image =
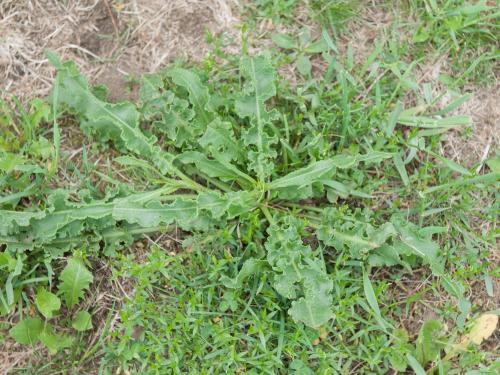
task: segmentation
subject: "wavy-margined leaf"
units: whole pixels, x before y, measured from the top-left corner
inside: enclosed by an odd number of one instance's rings
[[[231,218],[248,211],[255,207],[256,203],[256,198],[253,192],[240,191],[221,194],[214,192],[208,192],[200,193],[196,199],[177,198],[172,204],[163,204],[157,201],[152,201],[145,204],[123,200],[119,201],[112,209],[112,215],[114,219],[127,221],[129,223],[136,223],[145,228],[152,227],[162,224],[167,225],[174,222],[183,227],[190,226],[190,223],[195,221],[201,216],[207,214],[216,219],[226,215]]]
[[[211,121],[212,115],[207,110],[207,105],[210,97],[208,90],[202,83],[198,75],[192,71],[181,68],[172,68],[167,71],[167,75],[171,78],[174,83],[186,89],[189,95],[189,100],[192,104],[197,114],[197,118],[203,122],[205,126]]]
[[[185,100],[178,98],[171,94],[162,111],[163,120],[159,121],[155,121],[153,125],[155,128],[167,134],[170,139],[175,142],[176,147],[181,147],[185,144],[194,143],[197,138],[203,133],[205,126],[200,126],[195,118],[195,112],[189,107],[189,103]]]
[[[140,98],[142,105],[140,110],[142,115],[145,120],[152,121],[152,128],[162,133],[167,134],[177,147],[181,147],[187,143],[194,143],[196,139],[204,132],[205,124],[200,125],[195,116],[195,112],[190,106],[189,101],[179,98],[171,91],[166,91],[162,77],[158,74],[151,74],[145,76],[141,79]]]
[[[155,145],[156,139],[152,137],[146,137],[139,127],[139,113],[132,103],[125,103],[113,104],[105,102],[96,97],[90,88],[87,80],[78,70],[72,61],[61,63],[55,54],[49,52],[47,55],[52,64],[57,68],[58,74],[58,104],[65,104],[82,117],[81,126],[86,131],[99,134],[102,140],[112,140],[119,143],[123,143],[128,150],[149,159],[163,171],[171,169],[171,161],[161,149]]]
[[[414,224],[397,219],[393,219],[394,226],[399,235],[399,244],[404,250],[421,258],[426,263],[430,265],[434,272],[439,274],[442,273],[442,265],[438,258],[439,246],[435,242],[431,240],[430,236],[426,236],[422,235],[422,231]]]
[[[329,159],[312,162],[312,163],[305,167],[292,172],[285,176],[274,180],[267,185],[271,189],[284,188],[294,186],[302,187],[316,182],[326,178],[332,173],[335,168],[342,169],[346,169],[356,167],[361,162],[379,162],[392,156],[392,153],[378,152],[370,152],[370,153],[359,155],[351,155],[345,154],[337,155]]]
[[[48,209],[31,218],[28,225],[15,236],[0,235],[0,242],[7,244],[9,249],[30,249],[34,247],[43,247],[47,249],[58,244],[66,248],[73,240],[75,245],[82,245],[89,240],[96,241],[103,239],[112,246],[112,242],[102,238],[108,229],[112,231],[125,222],[131,224],[137,224],[146,230],[161,225],[168,225],[174,222],[183,229],[204,228],[209,219],[232,218],[237,216],[254,208],[258,203],[257,193],[246,191],[230,192],[223,194],[214,191],[204,192],[193,198],[165,196],[170,190],[165,188],[145,193],[133,194],[127,197],[110,200],[101,200],[88,203],[74,202],[69,201],[69,191],[57,190],[48,197]],[[163,199],[173,202],[167,204],[163,203]]]
[[[268,184],[270,189],[275,189],[288,187],[293,186],[303,186],[308,185],[314,182],[319,180],[332,171],[334,167],[334,162],[330,159],[313,162],[308,166],[292,172],[285,176],[277,179]]]
[[[69,258],[66,266],[59,277],[60,282],[59,285],[59,290],[63,297],[68,308],[71,308],[78,303],[83,296],[86,289],[88,289],[93,280],[93,274],[89,271],[81,260],[77,258]]]
[[[142,112],[145,113],[146,117],[149,118],[153,115],[154,116],[156,111],[155,110],[154,101],[162,97],[162,91],[161,91],[164,86],[163,80],[159,74],[147,74],[142,76],[140,81],[139,98],[143,106]]]
[[[254,183],[254,180],[249,176],[240,170],[228,161],[221,157],[219,157],[219,153],[214,152],[215,159],[209,159],[203,154],[197,151],[187,151],[180,155],[177,159],[181,162],[185,164],[191,163],[195,164],[198,170],[210,177],[214,177],[219,178],[225,181],[243,181],[249,183]]]
[[[152,227],[160,224],[169,224],[175,221],[183,224],[195,218],[198,210],[195,200],[189,200],[177,199],[172,204],[166,205],[156,201],[145,204],[123,200],[119,202],[113,207],[112,214],[116,220],[123,220],[132,223],[137,223],[143,227]]]
[[[1,219],[0,224],[0,235],[7,235],[15,232],[18,227],[24,227],[29,226],[32,219],[40,219],[46,215],[42,212],[36,212],[16,211],[0,210],[0,215]]]
[[[323,260],[315,255],[309,246],[303,244],[299,231],[301,225],[299,221],[291,217],[286,217],[281,224],[273,224],[268,230],[269,235],[265,244],[267,252],[267,260],[275,272],[273,285],[277,292],[286,298],[293,300],[289,313],[295,321],[302,322],[310,327],[317,328],[333,318],[332,301],[333,282],[326,272]]]
[[[244,148],[241,141],[235,137],[231,123],[216,119],[207,126],[204,134],[198,141],[201,146],[211,152],[218,152],[221,157],[228,162],[243,159],[244,155]]]
[[[331,246],[340,251],[348,251],[354,258],[361,259],[370,254],[372,250],[376,249],[387,243],[387,240],[395,236],[396,231],[392,223],[386,223],[378,227],[374,226],[361,212],[352,212],[341,209],[325,210],[321,225],[317,228],[316,233],[318,239],[328,246]]]
[[[404,259],[402,259],[412,254],[405,249],[401,247],[398,242],[392,244],[386,243],[377,248],[370,252],[367,259],[367,263],[371,266],[376,267],[388,266],[403,265],[409,268],[409,265]]]
[[[238,216],[253,209],[258,203],[256,193],[247,191],[238,191],[236,192],[229,192],[224,194],[220,194],[215,192],[208,192],[200,193],[197,199],[197,205],[199,210],[204,210],[210,212],[213,218],[219,218],[225,215],[230,219]]]
[[[69,191],[61,190],[57,190],[47,197],[49,208],[45,213],[44,217],[37,220],[32,220],[31,225],[32,233],[34,238],[42,242],[55,237],[61,229],[70,223],[79,220],[85,220],[90,218],[95,219],[103,218],[111,214],[112,204],[101,201],[97,201],[89,204],[73,203],[68,201]]]
[[[130,223],[137,223],[146,228],[156,226],[160,224],[169,224],[174,222],[182,227],[189,226],[190,222],[195,221],[198,216],[208,213],[214,218],[220,218],[223,214],[227,214],[232,217],[253,207],[255,199],[251,193],[242,191],[222,195],[215,192],[200,193],[196,199],[185,199],[179,198],[170,204],[162,204],[156,201],[143,205],[136,203],[123,201],[117,204],[113,209],[113,217],[118,220],[124,220]]]
[[[335,208],[324,211],[322,222],[316,230],[316,235],[325,245],[333,247],[340,251],[347,251],[356,259],[367,259],[369,264],[376,266],[389,266],[400,264],[408,266],[408,260],[411,256],[415,256],[431,266],[433,272],[437,275],[442,275],[442,263],[438,256],[439,247],[430,237],[428,232],[411,223],[394,216],[390,221],[377,226],[372,221],[369,211],[358,211],[352,212],[343,208],[339,209]]]
[[[58,99],[60,103],[64,103],[74,110],[83,115],[82,128],[100,133],[105,139],[122,140],[128,149],[144,156],[151,156],[153,151],[152,140],[147,138],[139,128],[138,123],[139,115],[134,106],[129,103],[115,104],[106,103],[97,98],[90,89],[87,79],[79,72],[74,63],[70,61],[63,63],[59,61],[58,57],[51,53],[47,53],[52,64],[58,69],[59,91]]]
[[[256,57],[243,57],[240,62],[240,67],[241,73],[245,79],[245,84],[243,90],[243,96],[236,100],[235,106],[236,112],[241,118],[249,117],[250,121],[250,128],[244,132],[244,141],[247,146],[251,146],[248,152],[248,157],[250,161],[249,168],[257,173],[259,180],[263,181],[272,173],[274,164],[272,160],[276,157],[277,153],[271,146],[277,142],[277,136],[269,134],[269,129],[270,115],[265,106],[265,102],[276,94],[276,89],[275,85],[276,73],[269,60],[261,56]]]
[[[311,260],[307,259],[307,265],[301,272],[303,283],[303,288],[304,296],[295,301],[292,301],[292,306],[289,311],[290,314],[295,321],[303,323],[310,327],[317,328],[324,324],[334,317],[332,310],[332,298],[333,282],[325,272],[323,262],[318,259]]]
[[[73,202],[69,199],[70,195],[70,191],[60,189],[52,192],[47,198],[47,209],[34,213],[30,213],[29,221],[24,222],[25,226],[20,229],[18,235],[40,246],[57,238],[63,238],[69,236],[75,236],[85,229],[84,223],[94,222],[98,224],[98,220],[106,220],[99,223],[100,231],[115,224],[113,217],[115,207],[119,206],[123,202],[127,202],[131,204],[143,205],[151,201],[157,200],[164,194],[171,191],[167,189],[159,189],[155,191],[130,195],[125,198],[118,198],[114,200],[97,200],[89,203],[79,202]],[[0,242],[9,242],[8,236],[0,237]]]

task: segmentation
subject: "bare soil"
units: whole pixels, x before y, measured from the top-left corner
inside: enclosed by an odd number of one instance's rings
[[[224,33],[236,35],[234,25],[238,22],[231,7],[236,5],[230,0],[134,0],[123,3],[110,0],[73,0],[69,1],[51,0],[1,0],[0,5],[0,96],[6,97],[7,93],[16,95],[25,101],[31,98],[48,94],[52,86],[55,72],[43,54],[46,49],[54,50],[64,59],[74,60],[82,71],[94,82],[109,85],[111,99],[116,100],[129,96],[124,78],[156,71],[176,58],[200,61],[209,50],[204,38],[207,32],[217,35]]]

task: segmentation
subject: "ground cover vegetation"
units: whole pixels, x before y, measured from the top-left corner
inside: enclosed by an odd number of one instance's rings
[[[136,100],[110,102],[106,86],[91,84],[72,61],[62,61],[54,51],[45,52],[57,75],[50,96],[23,103],[14,97],[1,102],[0,111],[0,286],[1,341],[14,347],[33,348],[32,358],[14,369],[19,373],[256,374],[377,374],[394,373],[439,374],[497,374],[500,367],[495,331],[498,319],[498,217],[499,157],[494,147],[481,160],[457,161],[444,147],[449,132],[468,138],[474,131],[473,119],[459,110],[472,96],[466,88],[494,81],[498,47],[498,7],[487,2],[442,1],[380,2],[375,9],[396,14],[387,31],[388,37],[373,40],[368,51],[357,51],[355,44],[342,42],[361,19],[362,2],[261,0],[244,5],[240,54],[227,52],[228,38],[207,34],[212,51],[198,64],[177,61],[156,72],[131,79],[127,84],[137,92]],[[419,71],[425,63],[444,56],[450,68],[433,83],[420,80]],[[400,36],[413,29],[410,39]],[[79,145],[69,152],[67,144]]]

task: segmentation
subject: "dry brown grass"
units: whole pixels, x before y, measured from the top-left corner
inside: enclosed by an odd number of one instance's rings
[[[52,87],[54,72],[44,55],[44,49],[53,49],[65,59],[74,60],[82,71],[95,82],[109,85],[112,99],[124,97],[125,86],[122,79],[127,76],[155,71],[176,58],[199,60],[207,53],[208,47],[204,41],[206,29],[216,35],[225,32],[233,32],[237,19],[232,12],[233,0],[130,0],[122,4],[111,0],[25,0],[1,0],[0,5],[0,81],[1,95],[14,94],[25,100],[33,97],[46,95]]]
[[[483,166],[486,159],[495,155],[499,148],[500,144],[500,84],[496,83],[489,87],[471,87],[472,98],[461,106],[456,112],[471,116],[473,120],[473,126],[471,136],[466,136],[458,131],[451,132],[446,135],[445,142],[445,153],[455,160],[467,166],[477,165],[476,170],[478,173]]]

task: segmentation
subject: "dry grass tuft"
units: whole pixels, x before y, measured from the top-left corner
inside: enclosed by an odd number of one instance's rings
[[[130,3],[122,12],[128,16],[129,20],[137,23],[130,36],[138,42],[130,46],[127,52],[131,56],[135,56],[139,61],[139,65],[144,66],[149,71],[155,71],[164,63],[178,57],[199,60],[209,51],[204,43],[205,31],[207,29],[216,34],[230,30],[236,21],[231,9],[230,3],[226,0],[178,0],[174,1],[152,0],[138,0]]]
[[[445,150],[446,154],[455,160],[469,167],[478,164],[477,169],[477,173],[481,169],[485,160],[494,155],[500,146],[500,85],[498,83],[490,87],[482,88],[475,87],[471,88],[472,98],[457,109],[458,113],[471,116],[473,120],[473,130],[471,135],[466,137],[461,132],[457,131],[451,132],[446,135],[445,142]]]
[[[83,0],[65,3],[60,1],[50,0],[31,0],[27,1],[5,0],[0,3],[0,78],[2,82],[2,90],[19,96],[23,98],[38,96],[47,94],[52,84],[54,73],[44,55],[44,49],[53,49],[63,57],[73,59],[87,73],[94,75],[97,68],[91,61],[99,58],[100,51],[96,50],[91,46],[85,44],[85,37],[100,32],[96,22],[103,17],[104,7],[99,6],[99,2]]]
[[[359,7],[363,11],[355,18],[347,24],[347,29],[339,35],[338,46],[340,54],[345,56],[349,45],[353,50],[354,60],[356,64],[363,64],[373,51],[375,41],[385,42],[387,29],[391,26],[394,21],[394,15],[392,11],[384,7],[380,4],[373,4],[369,0]],[[402,39],[406,37],[405,35],[400,35]]]
[[[34,355],[35,349],[27,348],[23,345],[15,343],[14,341],[9,339],[3,344],[0,350],[0,375],[6,375],[12,373],[12,370],[18,366],[23,365],[29,362],[30,358]]]
[[[110,84],[112,99],[122,98],[125,90],[124,76],[154,71],[176,58],[199,60],[207,53],[208,47],[204,42],[206,29],[215,35],[232,30],[237,19],[232,12],[233,0],[131,0],[123,4],[109,0],[81,0],[69,1],[47,0],[1,0],[0,5],[0,95],[13,94],[24,100],[38,96],[45,96],[52,87],[54,72],[44,55],[44,49],[53,49],[65,59],[74,60],[82,71],[96,83]]]
[[[472,118],[473,124],[470,134],[462,128],[449,131],[444,135],[443,154],[457,162],[469,168],[476,165],[479,174],[485,160],[494,155],[500,144],[500,108],[498,104],[500,100],[500,84],[494,82],[492,86],[486,87],[474,85],[469,85],[461,91],[472,94],[471,98],[451,113],[451,115],[466,115]],[[437,104],[437,109],[442,109],[451,103],[454,98],[447,87],[438,80],[442,73],[450,75],[450,68],[446,56],[442,56],[437,59],[431,59],[419,65],[415,75],[419,84],[426,83],[432,84],[433,97],[440,98]],[[409,100],[415,100],[410,95]],[[414,105],[414,103],[407,104]]]

